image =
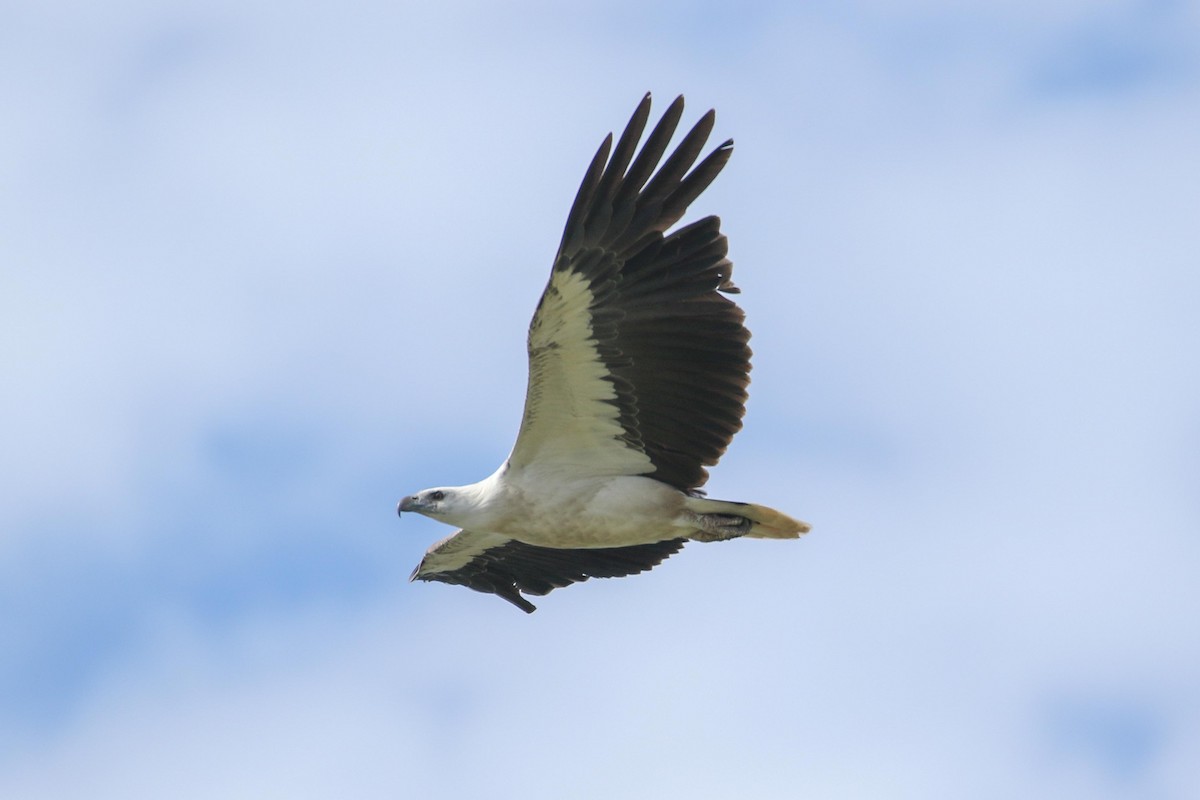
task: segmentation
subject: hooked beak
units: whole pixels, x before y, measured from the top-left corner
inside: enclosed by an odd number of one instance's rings
[[[421,506],[415,496],[406,496],[399,502],[397,510],[398,515],[408,511],[419,511]]]

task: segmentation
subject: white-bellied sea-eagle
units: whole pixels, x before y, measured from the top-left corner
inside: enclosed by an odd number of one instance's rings
[[[807,532],[809,525],[762,505],[706,499],[699,489],[742,424],[751,357],[742,309],[724,295],[736,293],[719,219],[712,215],[669,232],[724,167],[733,149],[729,139],[695,164],[714,125],[714,111],[707,112],[659,166],[683,112],[683,97],[675,99],[634,157],[650,114],[650,94],[645,95],[613,149],[610,133],[592,160],[569,213],[560,247],[528,332],[528,388],[520,430],[512,453],[494,474],[472,485],[427,489],[403,498],[398,507],[462,528],[427,551],[411,578],[455,584],[496,594],[529,613],[536,609],[523,594],[538,595],[592,577],[620,577],[648,570],[678,551],[687,540],[714,541],[740,537],[790,539]]]

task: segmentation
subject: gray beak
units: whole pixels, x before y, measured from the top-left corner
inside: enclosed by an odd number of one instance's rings
[[[398,515],[406,511],[413,511],[417,509],[418,505],[416,498],[413,496],[406,496],[399,502],[397,510]]]

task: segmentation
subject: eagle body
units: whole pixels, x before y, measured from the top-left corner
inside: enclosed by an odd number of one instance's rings
[[[627,545],[683,537],[693,525],[688,525],[685,494],[659,481],[642,476],[601,476],[535,469],[516,470],[504,468],[477,485],[440,489],[446,497],[462,498],[456,505],[443,500],[445,510],[430,509],[430,515],[444,522],[470,530],[487,531],[538,546],[579,548]]]
[[[496,472],[473,485],[427,489],[401,499],[399,512],[414,511],[462,529],[429,549],[412,578],[456,584],[498,595],[530,613],[535,607],[525,598],[592,577],[619,577],[651,569],[691,540],[712,541],[736,538],[797,538],[809,525],[762,505],[706,499],[699,488],[742,424],[751,354],[742,310],[726,295],[737,293],[719,219],[713,215],[672,230],[692,202],[722,170],[733,149],[728,140],[696,163],[715,121],[709,110],[663,161],[684,106],[677,97],[634,156],[648,120],[651,96],[645,95],[616,145],[607,137],[593,158],[571,209],[551,274],[529,327],[529,380],[520,429],[512,452]]]

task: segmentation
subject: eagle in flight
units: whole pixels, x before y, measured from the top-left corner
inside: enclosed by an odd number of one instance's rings
[[[634,157],[650,114],[650,94],[645,95],[613,149],[610,133],[591,161],[571,209],[549,279],[528,332],[528,387],[519,434],[511,454],[491,476],[467,486],[430,488],[402,498],[398,512],[415,512],[462,529],[428,549],[411,579],[439,581],[498,595],[529,613],[536,607],[526,598],[593,577],[620,577],[648,570],[680,550],[686,541],[720,541],[739,537],[792,539],[809,530],[809,525],[762,505],[707,499],[699,489],[743,422],[751,354],[742,310],[725,295],[738,293],[718,217],[710,216],[669,231],[720,172],[732,154],[733,140],[725,141],[696,164],[713,127],[716,113],[708,111],[659,166],[683,113],[683,97],[676,97]]]

